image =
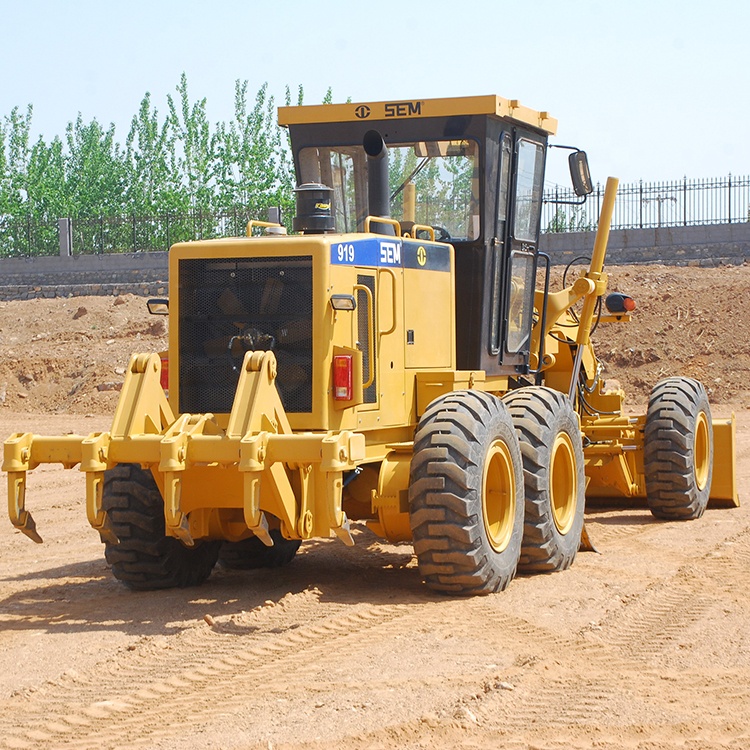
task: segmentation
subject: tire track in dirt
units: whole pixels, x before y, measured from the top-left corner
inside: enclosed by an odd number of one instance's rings
[[[455,714],[468,707],[482,727],[502,728],[509,747],[531,726],[547,727],[564,737],[621,715],[623,701],[630,703],[632,716],[649,719],[648,699],[662,687],[659,675],[649,666],[682,630],[699,622],[710,601],[701,593],[706,583],[748,577],[750,552],[748,529],[724,538],[709,553],[683,563],[669,577],[631,596],[624,608],[597,623],[597,630],[584,628],[575,634],[549,629],[503,610],[503,595],[472,600],[426,599],[408,604],[348,605],[326,601],[317,614],[299,594],[290,594],[286,606],[263,607],[235,620],[218,621],[215,628],[191,626],[177,635],[157,638],[170,644],[163,649],[152,639],[139,648],[145,657],[138,661],[122,651],[98,668],[81,674],[69,674],[14,703],[0,719],[0,734],[7,747],[72,747],[77,748],[150,747],[160,740],[173,742],[192,727],[217,721],[217,706],[226,711],[257,710],[256,691],[281,695],[292,690],[314,695],[332,690],[337,678],[320,671],[333,658],[354,664],[372,649],[372,642],[383,644],[412,634],[417,626],[455,629],[457,616],[499,633],[509,651],[523,656],[510,670],[498,670],[495,682],[512,681],[514,690],[483,684],[487,674],[459,673],[426,710],[438,710],[455,723]],[[719,697],[732,679],[713,681],[692,671],[677,678],[680,691],[704,690]],[[652,627],[661,627],[669,636],[641,649],[644,638]],[[640,525],[634,539],[667,526]],[[386,737],[392,726],[369,736]],[[544,747],[566,747],[565,741]],[[750,695],[735,685],[742,698]],[[144,685],[140,690],[122,686]],[[553,668],[544,674],[545,663]]]
[[[666,529],[676,529],[685,528],[686,521],[675,520],[667,521],[655,518],[645,506],[641,508],[624,508],[614,507],[607,510],[588,511],[585,519],[586,527],[593,543],[597,548],[604,549],[613,545],[619,547],[627,546],[629,551],[633,544],[648,545],[656,537]]]
[[[166,652],[148,648],[149,663],[133,665],[116,658],[102,674],[99,670],[81,675],[66,675],[54,685],[35,693],[20,712],[28,729],[20,732],[18,726],[2,727],[8,723],[0,719],[0,728],[7,737],[7,748],[50,747],[98,748],[115,747],[127,736],[128,747],[147,746],[158,738],[170,737],[187,728],[174,729],[169,717],[189,715],[191,724],[214,719],[218,703],[225,712],[251,704],[253,691],[261,684],[263,693],[287,693],[302,684],[308,690],[316,680],[323,691],[327,684],[320,682],[320,668],[334,652],[338,660],[354,664],[372,648],[371,642],[393,641],[410,635],[418,625],[440,618],[443,628],[452,627],[443,617],[446,611],[461,605],[469,607],[503,637],[511,651],[521,651],[533,640],[537,653],[566,654],[580,662],[590,646],[579,637],[573,640],[497,610],[498,597],[465,601],[426,602],[416,606],[364,607],[353,613],[328,618],[279,635],[269,632],[254,635],[252,646],[245,643],[247,636],[233,637],[205,628],[191,628],[178,647]],[[478,675],[468,675],[446,687],[443,702],[449,704],[477,686]],[[539,699],[543,702],[566,690],[562,684]],[[602,667],[613,665],[613,653],[597,657]],[[123,694],[123,684],[143,684],[144,688]],[[584,716],[591,707],[584,700],[579,709]],[[605,690],[598,688],[599,702]],[[536,702],[528,710],[538,710]]]
[[[618,615],[616,621],[600,624],[603,639],[623,653],[638,661],[650,661],[659,657],[667,646],[677,640],[679,634],[702,618],[710,606],[711,600],[707,597],[702,596],[689,586],[679,590],[669,590],[663,585],[659,585],[648,594],[638,598],[637,603],[629,605],[628,610],[624,615]]]
[[[449,701],[428,723],[442,738],[444,732],[453,733],[458,740],[466,731],[484,731],[494,744],[501,735],[503,747],[529,747],[531,729],[545,735],[544,747],[569,749],[592,746],[580,737],[593,737],[610,727],[619,732],[631,723],[645,727],[688,727],[691,717],[703,712],[706,695],[720,704],[730,697],[740,702],[750,701],[750,686],[746,690],[735,672],[719,676],[692,670],[666,675],[658,666],[658,657],[679,637],[680,633],[700,622],[712,600],[702,592],[715,581],[736,580],[735,575],[750,575],[750,531],[745,528],[698,559],[685,562],[672,576],[632,597],[626,609],[570,637],[486,606],[485,599],[474,605],[487,627],[502,631],[508,648],[528,655],[519,657],[513,669],[496,675]],[[351,747],[387,746],[394,737],[419,736],[424,719],[367,735]],[[694,697],[675,705],[674,713],[665,712],[658,699],[663,693],[665,681],[677,684],[676,692]],[[750,736],[745,727],[730,728],[738,749]],[[726,718],[714,718],[717,724],[728,723]]]
[[[689,715],[704,714],[708,698],[720,707],[729,700],[741,704],[750,702],[750,689],[735,671],[721,674],[690,670],[667,675],[659,668],[660,658],[684,631],[699,623],[714,601],[706,592],[740,577],[750,578],[750,530],[745,528],[696,561],[686,563],[667,579],[634,597],[626,608],[570,639],[537,628],[529,623],[520,627],[505,617],[495,621],[509,632],[516,630],[535,642],[537,652],[544,655],[544,661],[555,663],[551,674],[544,674],[533,661],[516,672],[514,685],[499,679],[484,687],[484,694],[466,694],[446,712],[447,716],[462,716],[462,709],[468,708],[471,721],[481,726],[501,729],[510,741],[516,732],[521,738],[532,727],[544,727],[552,733],[559,732],[561,741],[544,747],[579,748],[563,730],[570,727],[579,735],[585,729],[593,731],[608,723],[623,722],[637,720],[641,715],[644,725],[653,722],[687,722]],[[673,718],[652,710],[648,699],[662,694],[665,679],[677,684],[679,694],[690,697],[676,706]],[[738,735],[739,748],[750,735],[745,727]]]
[[[446,712],[447,717],[463,717],[467,709],[470,723],[501,729],[505,739],[511,740],[516,732],[521,738],[530,726],[565,727],[586,725],[594,721],[600,723],[609,710],[623,700],[623,685],[610,679],[613,673],[636,678],[643,668],[625,652],[611,644],[590,639],[590,631],[585,629],[567,637],[526,622],[498,616],[492,623],[510,635],[509,645],[525,649],[527,655],[517,660],[513,670],[483,684],[480,691],[466,694]],[[534,655],[528,655],[529,643],[534,643]]]
[[[697,561],[691,561],[681,566],[673,576],[650,587],[626,606],[626,610],[598,623],[602,640],[636,660],[652,660],[659,657],[666,647],[677,640],[678,636],[701,619],[713,604],[716,590],[724,588],[728,580],[735,581],[750,577],[750,529],[744,528],[719,544]]]
[[[624,540],[636,537],[641,534],[652,525],[651,518],[645,519],[628,516],[622,517],[622,511],[617,511],[618,515],[614,517],[607,517],[599,513],[592,516],[585,516],[585,522],[586,528],[595,546],[599,547],[610,542]]]
[[[260,642],[239,647],[235,639],[215,642],[205,663],[185,669],[182,649],[170,658],[158,659],[148,665],[137,679],[146,685],[133,692],[122,692],[123,684],[129,684],[131,676],[108,674],[100,680],[93,672],[82,679],[64,680],[58,689],[31,699],[27,705],[0,718],[0,727],[7,748],[54,747],[90,748],[115,747],[126,737],[128,747],[147,746],[167,726],[169,736],[185,731],[185,724],[173,727],[174,716],[188,717],[191,724],[213,717],[219,704],[224,711],[242,707],[260,684],[265,692],[273,685],[285,690],[285,678],[294,680],[301,667],[308,663],[324,663],[331,653],[354,659],[361,652],[369,648],[369,637],[383,627],[390,632],[407,632],[414,624],[402,605],[376,607],[362,607],[351,613],[327,619]],[[10,722],[20,716],[26,729]],[[162,672],[177,668],[172,675],[164,677]],[[229,692],[226,688],[228,681],[233,686]]]

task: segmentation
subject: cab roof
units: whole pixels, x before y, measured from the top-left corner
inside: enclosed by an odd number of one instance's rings
[[[320,123],[332,123],[413,119],[435,117],[478,115],[488,115],[515,120],[553,135],[557,129],[557,120],[544,111],[537,111],[521,105],[519,101],[506,99],[496,95],[481,96],[357,103],[309,105],[280,107],[278,111],[278,123],[283,126]]]

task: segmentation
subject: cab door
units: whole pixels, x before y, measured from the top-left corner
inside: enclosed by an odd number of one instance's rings
[[[373,268],[357,268],[356,300],[357,304],[356,331],[356,342],[363,355],[363,403],[358,408],[358,424],[361,429],[379,428],[403,424],[407,417],[407,401],[405,394],[404,314],[399,302],[403,297],[403,269],[401,265],[402,246],[400,241],[378,239],[379,253],[383,253],[387,263]]]
[[[501,365],[512,367],[516,372],[523,373],[528,371],[531,333],[533,322],[533,307],[546,148],[544,144],[525,134],[515,133],[510,199],[508,203],[508,229],[506,242],[507,252],[504,279],[504,306]]]

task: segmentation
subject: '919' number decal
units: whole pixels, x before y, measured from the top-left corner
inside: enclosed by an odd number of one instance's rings
[[[355,250],[353,244],[337,244],[337,258],[339,262],[346,262],[353,263],[355,259]]]

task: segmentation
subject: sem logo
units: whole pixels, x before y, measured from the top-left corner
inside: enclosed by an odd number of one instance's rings
[[[390,103],[385,104],[385,118],[402,117],[408,117],[422,114],[422,104],[421,100],[416,102]]]
[[[380,242],[380,265],[401,265],[401,247],[398,243],[384,242]]]
[[[416,258],[417,256],[417,261],[420,266],[424,266],[426,264],[427,256],[426,249],[422,246],[420,246],[417,251]]]
[[[371,113],[370,107],[366,105],[359,105],[355,110],[355,114],[357,118],[361,119],[365,119],[369,117]]]

